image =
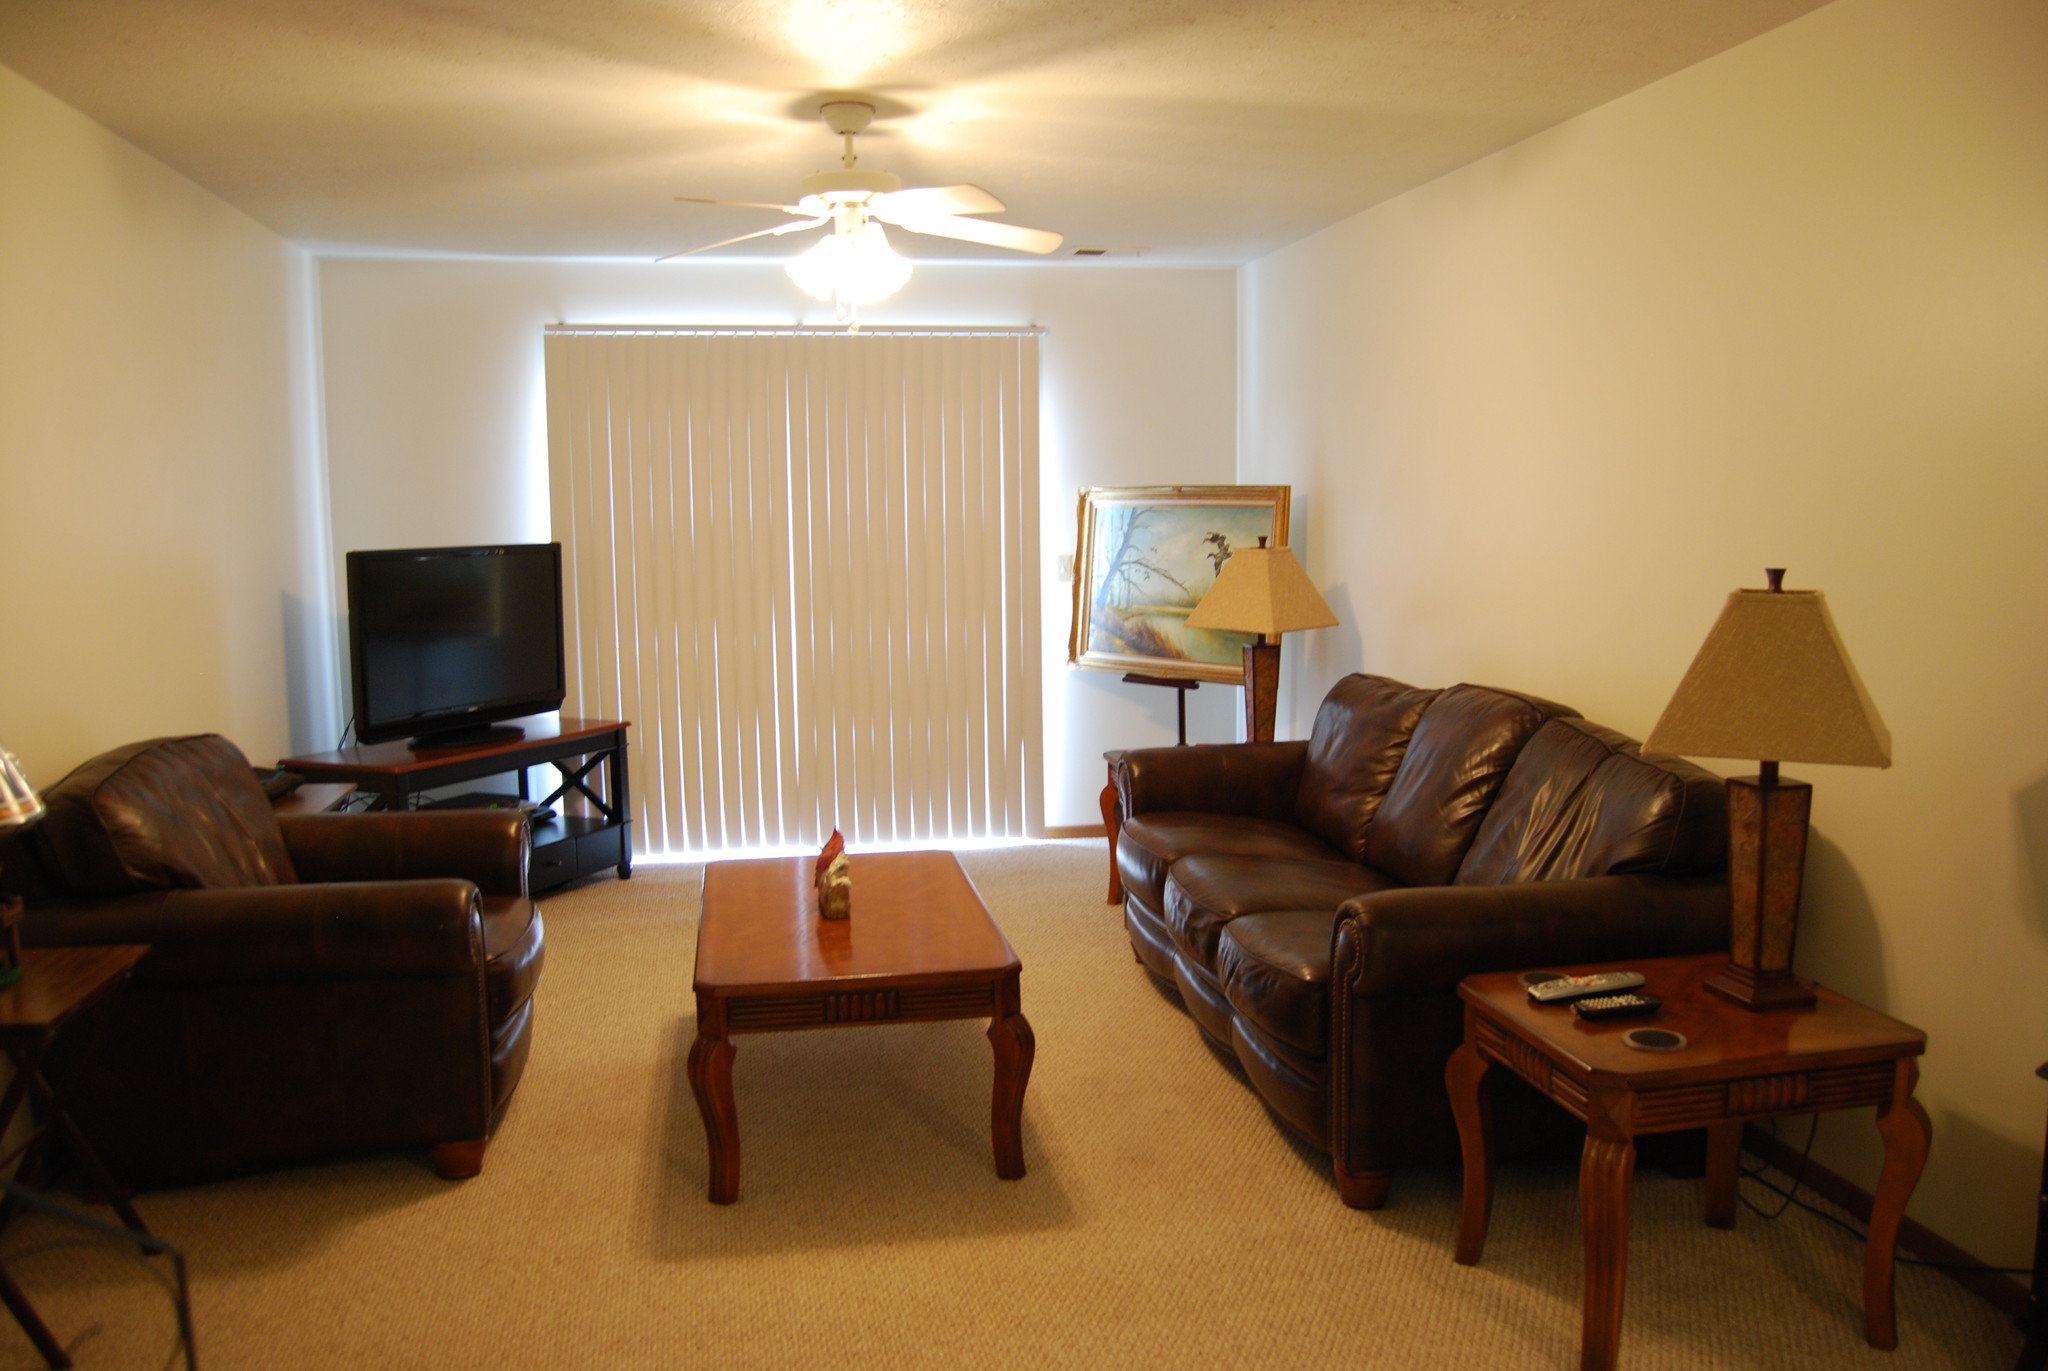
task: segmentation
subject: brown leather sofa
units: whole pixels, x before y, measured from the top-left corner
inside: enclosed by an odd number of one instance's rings
[[[1719,779],[1680,758],[1642,756],[1636,743],[1553,702],[1475,684],[1422,690],[1380,676],[1350,675],[1329,691],[1307,741],[1130,750],[1112,765],[1122,823],[1113,857],[1125,894],[1125,924],[1139,962],[1175,988],[1201,1031],[1233,1056],[1276,1117],[1329,1153],[1344,1202],[1367,1209],[1383,1204],[1394,1168],[1458,1155],[1442,1070],[1463,1034],[1456,982],[1474,972],[1712,951],[1728,947],[1725,794]],[[1495,1107],[1520,1112],[1536,1133],[1565,1116],[1509,1084]],[[1495,1131],[1510,1140],[1525,1131],[1511,1123]]]
[[[49,811],[30,843],[38,876],[22,931],[29,946],[147,943],[153,948],[105,1011],[70,1024],[46,1061],[49,1075],[116,1178],[136,1190],[184,1184],[352,1153],[429,1146],[443,1177],[473,1176],[518,1084],[532,1038],[532,997],[543,964],[543,923],[526,889],[528,843],[523,815],[493,811],[277,816],[243,755],[223,737],[204,735],[138,742],[89,760],[43,794]]]

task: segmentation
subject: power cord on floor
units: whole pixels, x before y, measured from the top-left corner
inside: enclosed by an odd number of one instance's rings
[[[1849,1233],[1860,1242],[1867,1242],[1867,1232],[1845,1219],[1801,1198],[1798,1192],[1803,1187],[1805,1171],[1817,1133],[1818,1114],[1811,1116],[1808,1136],[1800,1154],[1798,1169],[1789,1175],[1790,1187],[1781,1187],[1766,1177],[1766,1172],[1778,1169],[1767,1164],[1742,1169],[1739,1174],[1782,1198],[1777,1207],[1767,1211],[1738,1190],[1738,1197],[1746,1208],[1768,1220],[1775,1220],[1789,1208],[1795,1206]],[[1898,1264],[1945,1272],[1968,1272],[1988,1274],[2033,1275],[2033,1268],[1997,1267],[1975,1263],[1945,1263],[1907,1256],[1897,1256]],[[1771,1120],[1772,1139],[1777,1140],[1777,1122]]]

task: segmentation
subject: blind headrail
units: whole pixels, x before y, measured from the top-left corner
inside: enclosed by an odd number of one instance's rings
[[[709,337],[796,337],[829,336],[858,338],[872,336],[937,336],[1022,337],[1043,335],[1043,326],[944,326],[862,327],[856,332],[841,326],[708,326],[601,324],[545,324],[544,335],[563,335]]]

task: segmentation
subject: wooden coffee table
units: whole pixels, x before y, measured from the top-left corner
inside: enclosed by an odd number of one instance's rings
[[[1624,969],[1639,970],[1664,1006],[1652,1016],[1586,1021],[1563,1005],[1533,1005],[1515,972],[1468,976],[1458,988],[1465,1005],[1465,1042],[1451,1057],[1445,1077],[1464,1152],[1463,1206],[1454,1260],[1470,1266],[1481,1258],[1491,1208],[1491,1128],[1481,1083],[1491,1066],[1505,1066],[1588,1125],[1579,1181],[1586,1256],[1581,1371],[1612,1371],[1618,1350],[1636,1136],[1704,1126],[1709,1135],[1704,1218],[1711,1227],[1733,1227],[1742,1129],[1745,1121],[1874,1105],[1885,1157],[1868,1227],[1863,1282],[1866,1341],[1881,1350],[1895,1347],[1894,1258],[1900,1222],[1929,1150],[1929,1118],[1913,1096],[1924,1033],[1818,985],[1813,1007],[1753,1011],[1712,994],[1703,983],[1727,965],[1725,956],[1713,955],[1551,968],[1572,973]],[[1621,1040],[1633,1028],[1668,1029],[1684,1036],[1688,1045],[1670,1052],[1636,1050]]]
[[[705,867],[695,972],[698,1032],[689,1056],[688,1075],[704,1121],[710,1157],[709,1199],[725,1205],[738,1199],[741,1154],[732,1076],[736,1034],[987,1017],[994,1058],[992,1133],[997,1175],[1012,1180],[1024,1177],[1020,1113],[1036,1044],[1020,1006],[1020,963],[951,852],[852,854],[852,918],[839,922],[819,918],[810,857],[715,862]]]

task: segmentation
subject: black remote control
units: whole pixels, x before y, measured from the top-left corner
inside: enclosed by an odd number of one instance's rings
[[[1585,998],[1572,1002],[1571,1008],[1582,1018],[1596,1019],[1653,1013],[1664,1003],[1658,995],[1638,992],[1620,994]]]

